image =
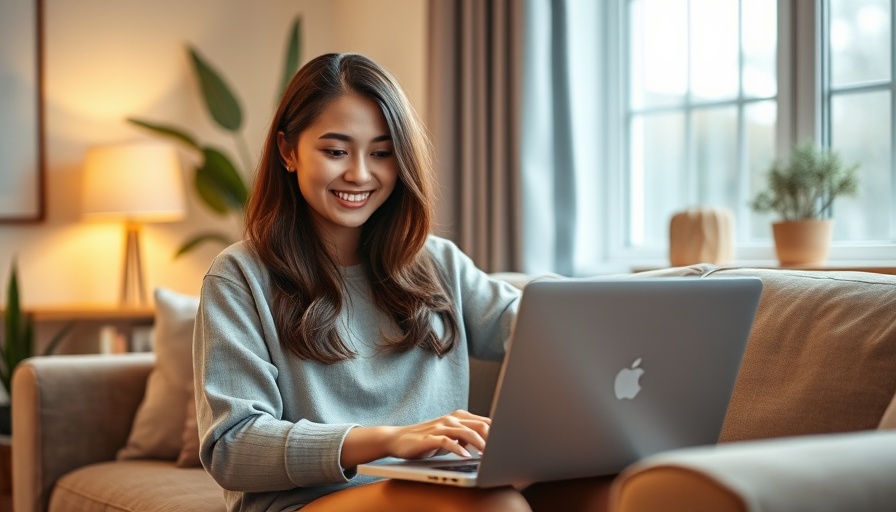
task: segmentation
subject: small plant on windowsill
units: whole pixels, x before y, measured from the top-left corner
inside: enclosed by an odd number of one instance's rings
[[[13,373],[19,364],[24,360],[34,355],[34,320],[32,315],[23,311],[21,307],[17,266],[14,260],[11,267],[3,318],[4,332],[0,340],[0,381],[10,397],[10,403],[0,406],[0,434],[7,435],[11,434],[11,407],[12,389],[11,385]],[[52,354],[74,325],[73,321],[69,322],[52,338],[46,348],[42,351],[41,355],[47,355]]]
[[[757,212],[776,212],[782,220],[772,224],[777,256],[782,266],[810,266],[825,263],[832,235],[831,207],[836,198],[855,195],[858,191],[857,164],[845,165],[836,151],[818,147],[809,139],[793,147],[786,166],[775,161],[767,173],[767,190],[760,192],[750,205]]]

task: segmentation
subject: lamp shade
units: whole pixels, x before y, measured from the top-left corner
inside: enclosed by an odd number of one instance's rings
[[[183,179],[176,150],[171,146],[162,143],[142,142],[95,147],[88,150],[85,161],[82,195],[82,214],[88,218],[111,218],[142,222],[160,222],[181,220],[185,215],[185,196]]]

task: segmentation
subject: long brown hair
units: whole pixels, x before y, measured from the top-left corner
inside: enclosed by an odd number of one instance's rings
[[[392,140],[400,174],[393,192],[361,228],[360,257],[378,307],[387,313],[398,326],[399,336],[385,340],[388,350],[407,351],[419,346],[442,356],[456,347],[458,331],[458,321],[440,275],[424,247],[432,222],[433,176],[430,144],[419,118],[393,75],[366,57],[354,54],[325,54],[309,62],[298,71],[286,89],[269,130],[247,209],[246,236],[250,245],[268,269],[273,286],[272,312],[282,346],[301,358],[330,364],[355,356],[339,335],[335,324],[344,303],[340,270],[315,229],[308,206],[300,191],[295,176],[285,170],[278,149],[278,132],[282,132],[289,143],[296,144],[301,132],[313,123],[332,99],[347,94],[359,94],[376,102],[384,115]],[[443,339],[433,329],[434,315],[440,318],[445,327]]]

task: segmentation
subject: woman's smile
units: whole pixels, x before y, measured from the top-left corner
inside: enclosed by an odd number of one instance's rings
[[[371,190],[359,192],[347,192],[334,190],[332,192],[343,206],[350,208],[360,208],[364,206],[373,192]]]

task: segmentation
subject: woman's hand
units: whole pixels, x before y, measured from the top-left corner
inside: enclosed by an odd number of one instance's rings
[[[454,453],[463,457],[472,456],[465,447],[470,446],[480,451],[484,450],[491,422],[490,418],[475,415],[461,409],[450,414],[420,424],[398,427],[357,427],[352,429],[345,438],[340,461],[344,469],[387,456],[409,459],[418,459],[445,453]]]
[[[484,450],[491,422],[490,418],[475,415],[466,411],[459,410],[450,414],[424,423],[402,427],[394,427],[394,431],[386,446],[390,456],[408,459],[426,458],[442,453],[454,453],[463,457],[471,456],[466,446],[472,446],[480,451]]]

